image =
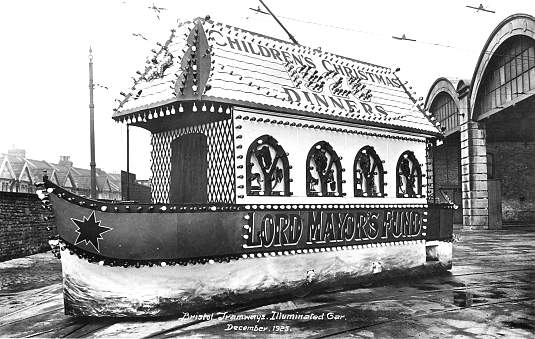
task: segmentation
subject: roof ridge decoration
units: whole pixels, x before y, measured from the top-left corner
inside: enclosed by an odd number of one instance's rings
[[[182,72],[175,83],[175,94],[179,99],[186,100],[200,100],[203,93],[211,87],[207,84],[212,64],[211,60],[212,52],[211,48],[209,44],[200,19],[196,19],[194,28],[190,32],[187,38],[186,50],[184,51],[184,55],[181,61],[181,68]]]
[[[440,135],[437,125],[422,108],[412,93],[412,87],[407,88],[392,69],[340,56],[309,47],[298,45],[213,21],[206,17],[179,25],[187,31],[182,33],[174,30],[165,44],[161,45],[159,51],[153,49],[144,72],[138,72],[139,76],[128,94],[122,92],[123,99],[113,116],[115,120],[130,123],[144,123],[151,119],[184,112],[180,101],[210,101],[240,106],[258,108],[300,115],[313,115],[323,119],[348,121],[360,124],[369,124],[421,132],[436,136]]]
[[[130,99],[136,100],[142,97],[144,88],[139,88],[141,84],[161,79],[166,75],[166,71],[172,66],[176,64],[175,57],[170,50],[170,46],[177,35],[177,30],[181,28],[187,28],[192,22],[190,21],[180,22],[176,30],[175,28],[171,29],[171,34],[164,44],[158,42],[157,46],[161,48],[159,50],[153,49],[150,51],[154,54],[147,58],[143,71],[136,71],[136,77],[132,77],[133,85],[125,92],[121,92],[122,99],[115,99],[119,103],[118,107],[114,109],[115,112],[120,111]],[[178,77],[180,74],[174,74]],[[172,81],[173,83],[177,83],[177,81]],[[171,88],[174,89],[174,85],[172,85]]]

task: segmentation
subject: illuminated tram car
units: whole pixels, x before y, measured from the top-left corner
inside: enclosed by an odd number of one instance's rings
[[[452,267],[452,204],[434,204],[430,147],[442,134],[392,69],[301,46],[211,21],[208,17],[179,25],[146,61],[130,90],[123,94],[112,119],[151,131],[152,159],[151,204],[91,200],[68,192],[45,179],[44,201],[53,205],[59,238],[53,241],[62,263],[66,314],[86,316],[162,316],[244,303],[254,299],[292,295],[378,279]]]

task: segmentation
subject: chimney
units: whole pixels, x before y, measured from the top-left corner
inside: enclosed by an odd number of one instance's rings
[[[24,149],[19,149],[13,148],[7,151],[9,156],[14,156],[24,158],[26,157],[26,153]]]
[[[70,156],[60,156],[59,166],[60,165],[68,167],[72,167],[73,163],[74,162],[70,161]]]

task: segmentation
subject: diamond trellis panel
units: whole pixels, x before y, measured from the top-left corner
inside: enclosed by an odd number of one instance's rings
[[[233,130],[232,123],[232,119],[220,121],[196,126],[191,126],[152,134],[152,153],[151,151],[152,162],[151,169],[152,173],[151,190],[153,202],[164,203],[169,203],[169,189],[171,166],[171,142],[182,135],[194,133],[202,133],[207,136],[208,148],[207,156],[208,200],[209,203],[234,203],[235,199],[234,182],[235,178],[234,169]]]

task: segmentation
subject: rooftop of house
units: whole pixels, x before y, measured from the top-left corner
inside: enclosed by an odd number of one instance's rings
[[[7,154],[0,153],[0,179],[8,179],[22,181],[28,181],[32,183],[41,181],[45,171],[50,180],[61,186],[70,186],[82,190],[90,190],[90,170],[73,166],[72,162],[68,156],[61,156],[60,161],[56,164],[42,160],[26,159],[24,150],[9,150]],[[101,169],[97,169],[97,190],[103,192],[120,192],[121,184],[121,179],[119,174],[109,174]]]

